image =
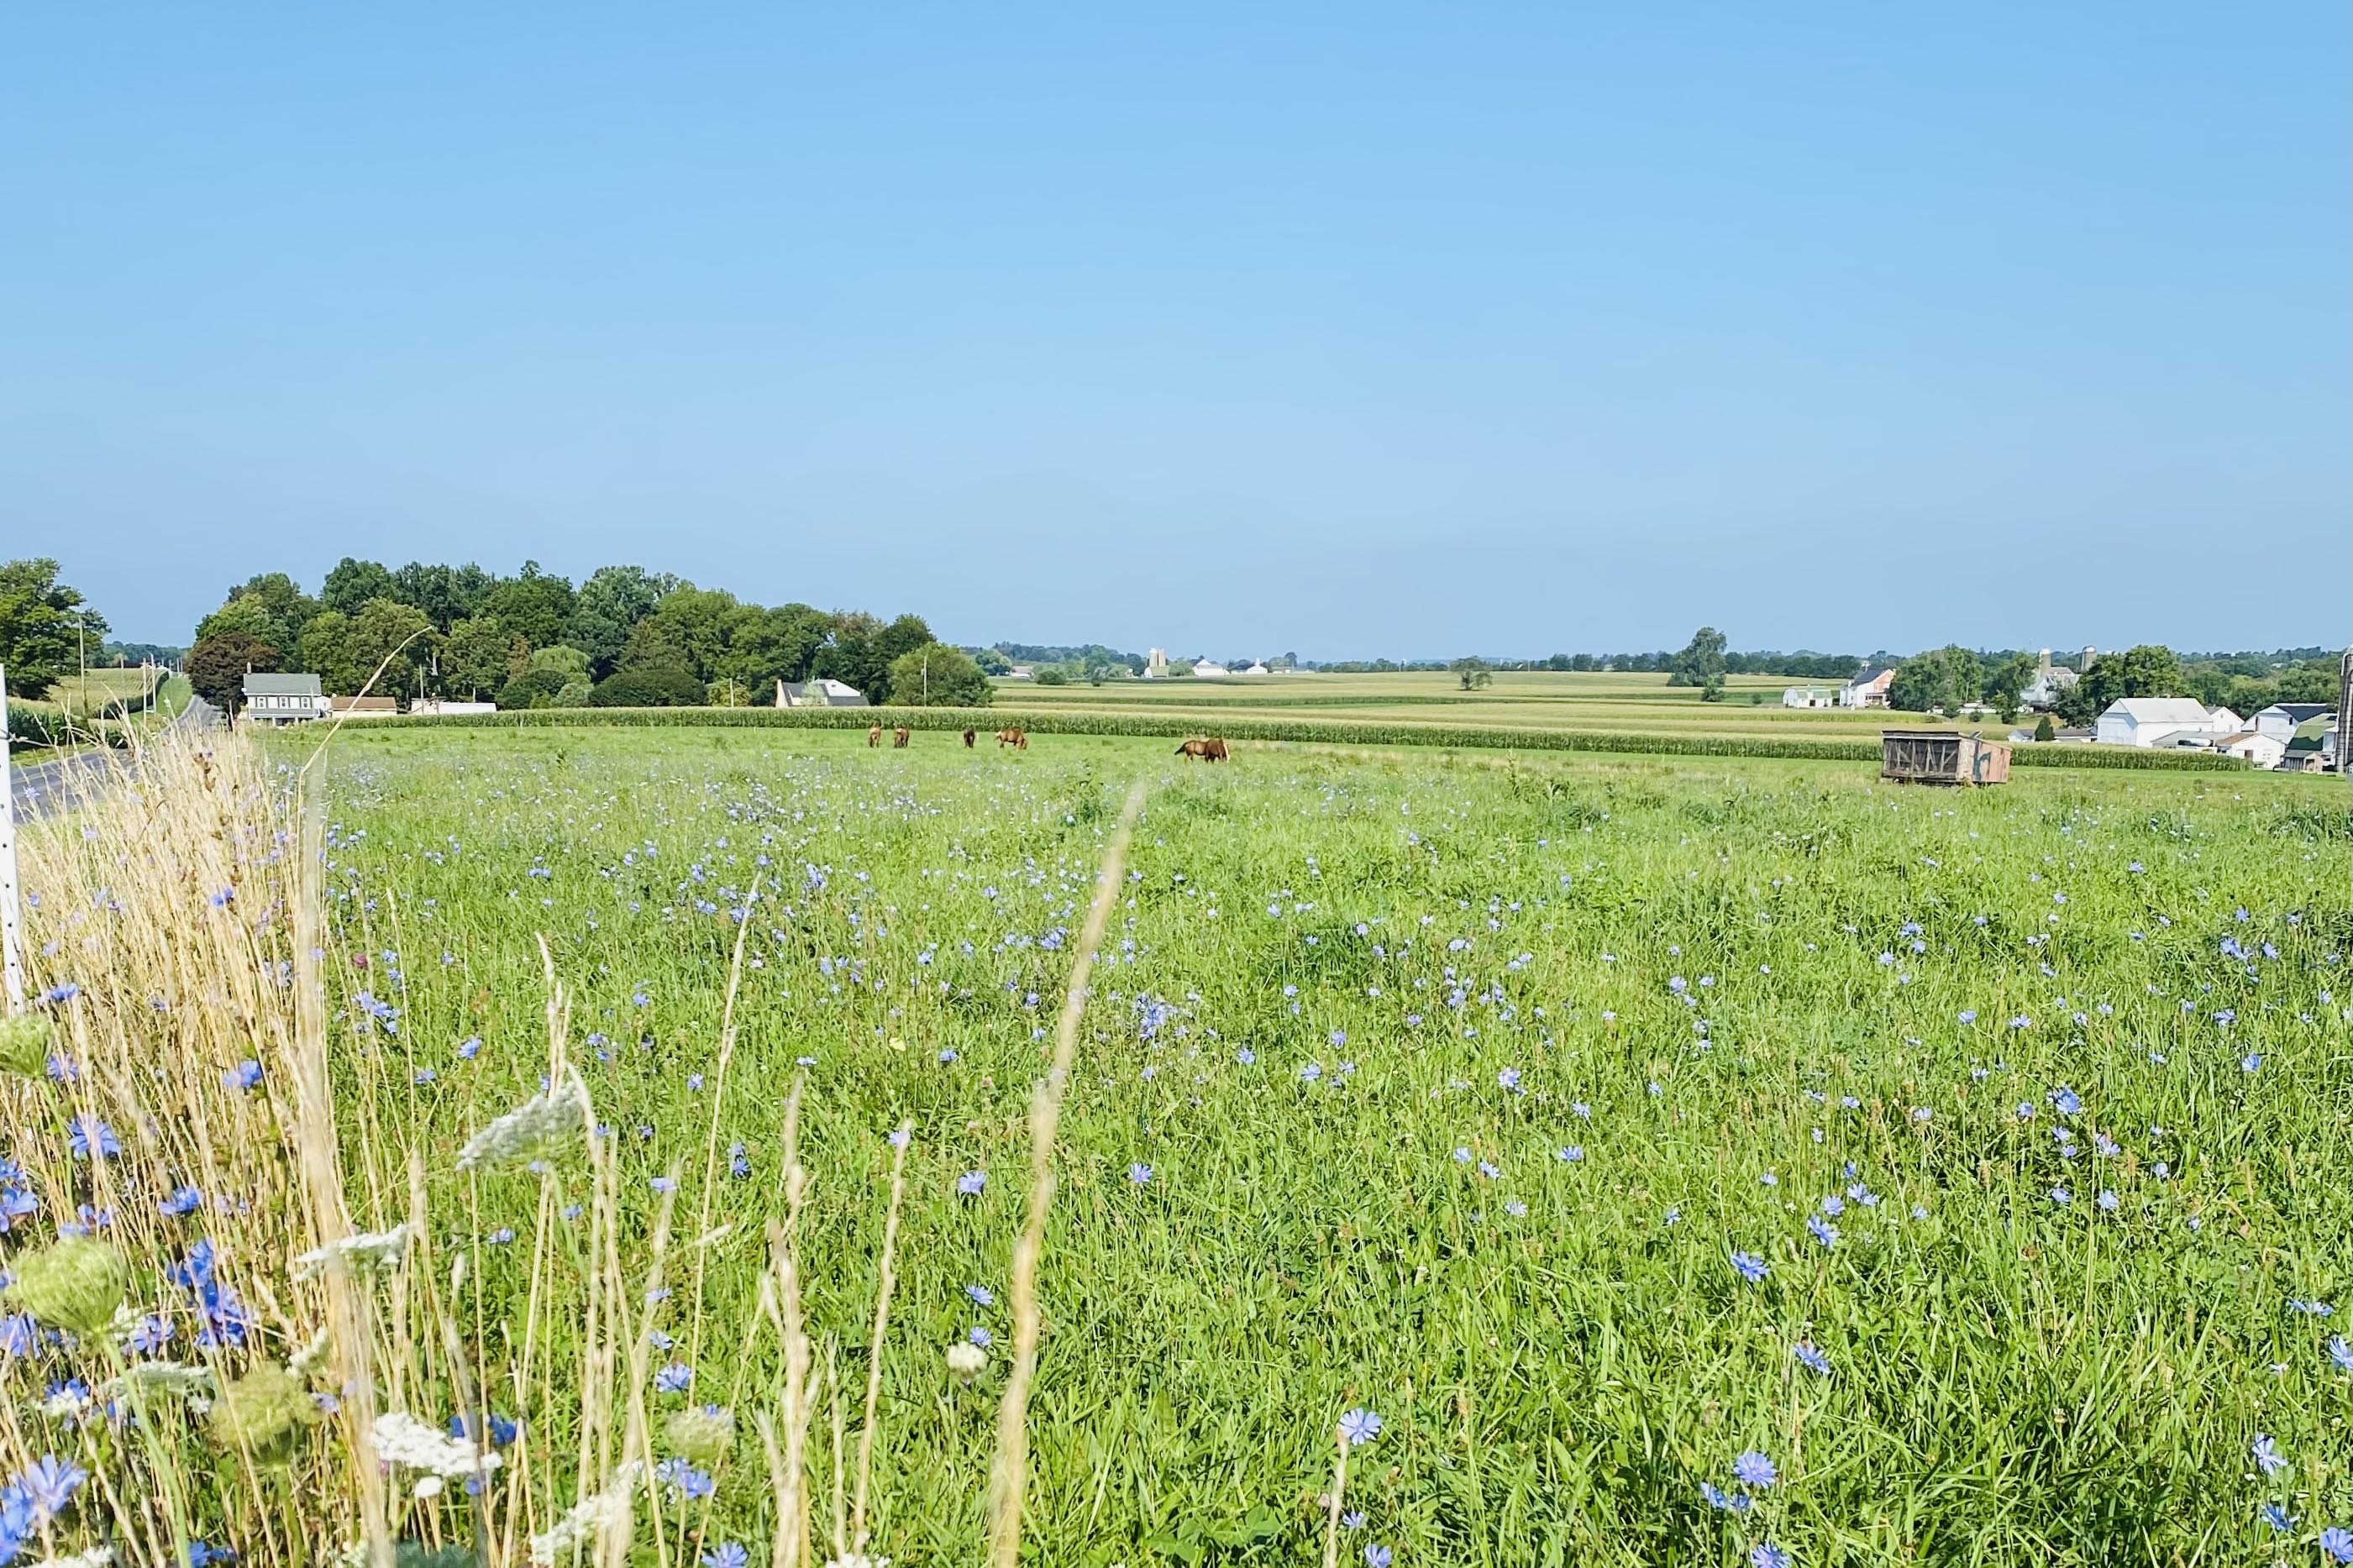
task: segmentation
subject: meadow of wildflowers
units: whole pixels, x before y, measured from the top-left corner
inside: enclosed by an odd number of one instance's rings
[[[316,1562],[384,1534],[459,1562],[984,1562],[1001,1399],[1023,1328],[1014,1252],[1033,1203],[1032,1103],[1123,795],[1145,784],[1058,1107],[1018,1551],[1033,1563],[2154,1563],[2353,1560],[2348,830],[2336,786],[2253,774],[2040,773],[1981,794],[1889,789],[1857,764],[1614,758],[1504,767],[1434,755],[1241,752],[1229,768],[1185,770],[1159,742],[1054,736],[1017,756],[752,731],[345,732],[293,795],[307,748],[174,761],[116,804],[37,829],[29,861],[37,1022],[6,1036],[2,1563],[112,1547],[120,1562]]]

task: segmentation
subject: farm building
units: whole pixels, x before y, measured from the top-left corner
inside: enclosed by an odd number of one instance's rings
[[[1889,690],[1895,672],[1892,667],[1879,667],[1867,669],[1845,684],[1839,692],[1838,706],[1849,708],[1883,708],[1889,705]]]
[[[1204,657],[1192,667],[1194,676],[1203,678],[1220,678],[1229,674],[1228,668]]]
[[[2061,697],[2081,679],[2076,670],[2052,665],[2049,648],[2040,650],[2035,674],[2021,689],[2020,699],[2021,705],[2031,710],[2048,711],[2054,708]]]
[[[2254,730],[2242,730],[2216,739],[2212,743],[2213,751],[2248,761],[2263,769],[2278,768],[2288,744],[2286,740]]]
[[[488,714],[497,711],[495,702],[438,699],[419,699],[412,701],[409,711],[412,716],[453,716]]]
[[[337,719],[358,719],[396,716],[398,710],[396,700],[389,696],[365,695],[350,697],[337,696],[330,699],[330,712]]]
[[[2247,727],[2237,715],[2225,708],[2210,709],[2191,698],[2127,698],[2115,702],[2098,717],[2095,732],[2099,742],[2144,748],[2210,745],[2215,740]]]
[[[847,684],[828,678],[820,678],[801,683],[777,680],[776,708],[869,707],[867,697]]]
[[[311,721],[327,717],[330,700],[323,694],[320,678],[314,674],[247,673],[242,683],[247,720],[271,725]]]
[[[1792,687],[1785,689],[1781,704],[1788,709],[1826,709],[1837,706],[1837,694],[1832,689],[1820,686]]]
[[[1892,782],[1967,785],[2007,783],[2011,752],[2006,743],[1986,741],[1977,734],[1949,730],[1883,730],[1883,778]]]
[[[2294,737],[2301,725],[2331,715],[2333,709],[2327,703],[2277,703],[2259,710],[2248,722],[2257,732],[2278,739],[2284,744]]]

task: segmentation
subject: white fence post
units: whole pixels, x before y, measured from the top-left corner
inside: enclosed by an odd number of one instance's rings
[[[5,967],[5,1012],[13,1017],[25,1010],[12,763],[7,737],[7,703],[5,665],[0,667],[0,967]]]

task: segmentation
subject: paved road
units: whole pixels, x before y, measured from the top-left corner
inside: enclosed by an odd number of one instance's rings
[[[69,808],[76,802],[110,786],[121,773],[114,753],[95,748],[33,763],[12,766],[10,773],[12,792],[17,815],[29,817]],[[207,731],[220,726],[223,717],[220,710],[200,698],[192,698],[190,705],[173,720],[171,727]]]

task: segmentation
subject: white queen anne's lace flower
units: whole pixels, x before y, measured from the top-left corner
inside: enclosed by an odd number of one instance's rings
[[[405,1253],[410,1239],[410,1228],[405,1222],[384,1233],[360,1232],[326,1244],[297,1257],[292,1279],[301,1282],[322,1277],[331,1265],[340,1262],[349,1273],[364,1274],[390,1266]]]
[[[579,1500],[547,1532],[532,1535],[529,1542],[530,1559],[539,1568],[550,1568],[563,1556],[575,1549],[593,1545],[603,1531],[627,1519],[630,1496],[638,1481],[640,1467],[632,1463],[617,1469],[603,1489]]]
[[[497,1118],[475,1134],[462,1149],[456,1163],[460,1170],[499,1170],[522,1165],[547,1155],[586,1130],[582,1101],[567,1084],[540,1092],[514,1110]]]
[[[502,1462],[500,1455],[481,1451],[470,1439],[449,1436],[404,1412],[388,1412],[377,1417],[371,1430],[378,1458],[387,1464],[427,1472],[416,1485],[417,1495],[423,1497],[436,1495],[447,1481],[465,1479],[495,1468]]]

